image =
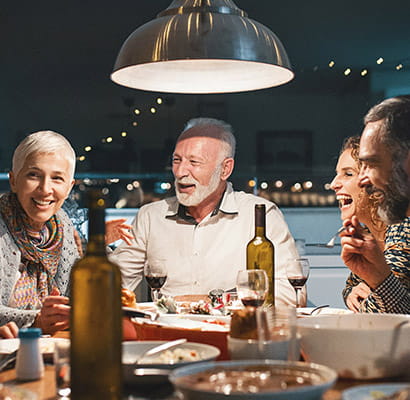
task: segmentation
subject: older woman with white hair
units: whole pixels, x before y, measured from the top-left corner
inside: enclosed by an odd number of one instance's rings
[[[80,255],[76,244],[73,225],[66,213],[61,208],[74,185],[75,153],[69,142],[61,135],[52,131],[41,131],[29,135],[19,144],[14,153],[12,163],[12,170],[9,174],[11,191],[0,197],[0,325],[14,321],[19,328],[29,326],[40,327],[45,334],[68,328],[69,322],[69,280],[71,268]],[[118,231],[118,225],[112,227]]]

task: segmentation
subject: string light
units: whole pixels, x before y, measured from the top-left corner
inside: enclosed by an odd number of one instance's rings
[[[127,136],[127,132],[126,131],[122,131],[121,134],[122,137],[126,137]]]
[[[84,147],[84,149],[87,153],[88,152],[92,150],[92,147],[91,146],[88,146]]]
[[[86,157],[83,155],[82,155],[77,158],[79,162],[80,160],[80,162],[84,161]]]
[[[329,65],[330,68],[333,68],[335,66],[335,62],[333,61],[334,60],[330,61],[328,65]]]
[[[155,107],[151,107],[150,110],[151,113],[154,114],[156,113],[156,108]]]
[[[136,108],[135,110],[134,108],[134,112],[136,115],[140,115],[141,111],[140,110]]]
[[[255,180],[252,179],[248,181],[248,186],[253,188],[253,186],[254,188],[256,184]]]
[[[404,67],[403,66],[400,62],[400,64],[396,65],[395,69],[396,67],[396,70],[400,70]]]
[[[262,182],[260,186],[262,190],[263,189],[264,190],[268,188],[268,183],[266,182]]]
[[[107,137],[106,140],[107,143],[111,143],[113,139],[112,137]]]
[[[138,126],[138,122],[137,121],[133,121],[132,124],[134,127]]]
[[[346,70],[345,68],[344,75],[347,76],[351,73],[351,69],[350,68],[347,68]]]
[[[381,57],[379,57],[376,61],[377,64],[379,65],[383,63],[384,61],[385,60]]]
[[[360,74],[362,75],[360,76],[364,76],[368,74],[368,70],[367,69],[363,69]]]
[[[161,97],[158,97],[156,100],[157,104],[159,104],[159,105],[163,103],[163,101]]]

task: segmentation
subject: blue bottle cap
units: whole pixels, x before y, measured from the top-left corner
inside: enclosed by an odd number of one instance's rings
[[[38,338],[41,336],[42,332],[43,331],[39,328],[21,328],[18,333],[18,337],[22,339],[27,338]]]

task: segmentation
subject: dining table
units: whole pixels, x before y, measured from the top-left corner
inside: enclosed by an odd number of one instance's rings
[[[63,400],[63,398],[57,395],[55,379],[55,371],[53,365],[46,365],[43,378],[39,380],[27,382],[20,382],[16,380],[16,373],[15,369],[6,370],[0,373],[0,382],[7,385],[17,386],[19,388],[33,392],[37,395],[37,400],[55,400],[59,399]],[[183,396],[174,393],[172,387],[164,387],[161,394],[159,387],[154,389],[145,387],[126,388],[124,395],[124,399],[131,400],[183,400]],[[343,391],[352,387],[365,384],[386,383],[388,381],[380,379],[368,381],[344,379],[338,379],[333,387],[324,393],[321,400],[341,400]],[[407,377],[402,377],[388,380],[389,383],[394,382],[410,382],[410,375]]]
[[[40,380],[25,382],[21,382],[16,379],[16,372],[14,368],[6,370],[0,373],[0,383],[31,392],[37,395],[36,400],[63,400],[65,399],[57,394],[54,364],[45,364],[44,376]],[[145,386],[124,387],[124,400],[183,400],[182,395],[174,392],[173,388],[170,384],[162,387],[151,387]],[[341,400],[343,391],[354,386],[369,384],[386,383],[401,383],[405,382],[410,384],[410,370],[407,375],[396,378],[366,380],[338,379],[332,387],[324,393],[321,400]],[[68,332],[58,332],[55,336],[61,338],[69,338]]]

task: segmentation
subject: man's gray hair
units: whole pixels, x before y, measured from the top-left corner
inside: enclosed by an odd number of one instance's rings
[[[74,177],[76,158],[75,152],[67,139],[63,136],[53,131],[40,131],[28,135],[17,147],[14,152],[12,162],[12,171],[16,177],[23,167],[27,158],[33,154],[44,153],[50,153],[59,154],[67,160],[69,164],[69,172],[71,179]]]
[[[387,146],[394,156],[396,152],[400,152],[397,158],[402,159],[410,148],[410,95],[404,95],[387,99],[376,105],[369,110],[364,119],[365,124],[378,121],[383,120],[383,125],[380,131],[380,137],[383,143]]]
[[[225,152],[224,156],[227,157],[234,158],[235,154],[236,146],[236,140],[234,135],[232,126],[224,121],[212,118],[203,117],[195,118],[188,121],[185,126],[184,129],[178,138],[177,142],[188,136],[189,135],[184,135],[186,131],[194,127],[213,127],[218,128],[217,133],[207,134],[205,131],[203,136],[213,137],[222,141],[228,145],[223,147],[225,147]]]

